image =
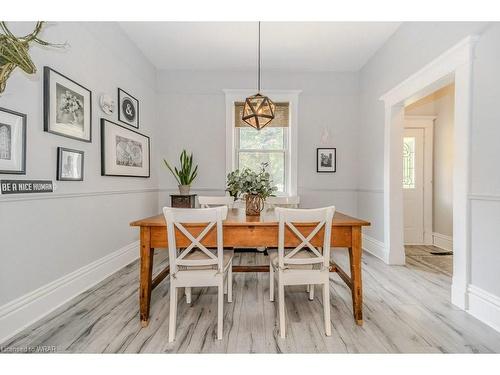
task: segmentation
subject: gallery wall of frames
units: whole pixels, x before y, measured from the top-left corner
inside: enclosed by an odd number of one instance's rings
[[[101,110],[108,115],[117,115],[117,122],[102,117],[100,123],[101,139],[101,176],[137,177],[150,178],[150,138],[136,130],[140,128],[139,113],[140,101],[119,86],[116,91],[116,100],[110,95],[102,94],[99,101]],[[43,127],[44,131],[60,137],[65,137],[84,142],[92,143],[92,114],[96,109],[92,107],[92,91],[63,73],[45,65],[43,69]],[[25,114],[6,108],[0,107],[0,174],[26,175],[27,154],[26,150],[29,146],[26,129],[29,125]],[[63,139],[57,150],[56,177],[57,181],[84,181],[85,151],[65,147]]]

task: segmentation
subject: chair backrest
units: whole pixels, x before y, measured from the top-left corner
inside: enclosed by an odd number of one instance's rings
[[[300,203],[300,197],[298,196],[278,196],[276,197],[268,197],[265,202],[269,207],[274,208],[278,207],[293,208],[298,208]]]
[[[194,208],[178,208],[164,207],[163,211],[167,225],[167,231],[169,255],[170,271],[173,275],[177,272],[180,266],[212,266],[221,272],[223,269],[223,229],[222,222],[226,219],[228,207],[222,206],[220,207],[192,209]],[[204,246],[201,242],[203,238],[215,227],[217,239],[217,253],[216,255]],[[190,245],[179,252],[176,244],[176,230],[191,241]],[[190,224],[189,223],[206,224],[203,230],[195,238],[183,224]],[[203,259],[184,259],[188,254],[195,249],[201,250],[207,257]]]
[[[204,208],[208,208],[212,206],[225,206],[229,208],[233,208],[234,202],[234,198],[230,196],[198,196],[198,201],[200,205],[200,207]]]
[[[289,264],[299,265],[318,264],[323,264],[324,267],[329,267],[330,257],[331,234],[332,222],[335,211],[335,206],[315,209],[292,209],[277,207],[275,210],[279,225],[278,250],[278,255],[279,267],[283,269]],[[287,227],[302,242],[299,245],[285,255],[285,249],[284,245],[285,239],[285,231]],[[313,230],[306,236],[299,231],[294,224],[298,223],[317,223]],[[311,244],[311,241],[324,226],[324,233],[322,251]],[[305,246],[315,256],[308,258],[299,258],[294,256]]]

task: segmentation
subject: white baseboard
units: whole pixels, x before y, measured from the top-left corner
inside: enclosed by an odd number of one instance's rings
[[[375,256],[380,259],[386,263],[388,263],[389,259],[389,255],[385,247],[384,243],[370,236],[362,234],[362,246],[363,250]]]
[[[434,246],[438,247],[447,251],[453,251],[453,237],[434,232],[433,234],[432,232],[432,242]]]
[[[22,330],[45,316],[66,302],[95,285],[117,271],[135,260],[139,257],[139,241],[136,241],[104,257],[33,291],[10,302],[0,307],[0,343],[4,342]]]
[[[469,285],[468,290],[468,312],[475,317],[496,330],[500,332],[500,297],[499,297],[473,285]]]

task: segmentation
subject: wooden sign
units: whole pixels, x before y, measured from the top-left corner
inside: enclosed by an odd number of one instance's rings
[[[53,182],[50,180],[0,180],[0,192],[3,194],[12,194],[35,193],[44,193],[53,192]]]

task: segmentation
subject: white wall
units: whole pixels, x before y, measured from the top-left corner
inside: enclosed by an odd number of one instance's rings
[[[102,177],[100,173],[100,117],[104,116],[98,105],[98,96],[106,92],[116,97],[117,87],[124,88],[140,100],[140,131],[151,136],[153,151],[157,144],[153,130],[157,120],[155,86],[155,69],[114,23],[59,23],[47,25],[42,38],[54,42],[69,42],[70,46],[62,50],[33,46],[30,52],[39,71],[30,78],[17,69],[8,81],[6,90],[0,97],[0,106],[27,114],[27,172],[25,176],[2,174],[0,178],[56,179],[56,152],[58,145],[85,151],[85,174],[83,182],[57,182],[56,193],[14,197],[0,196],[0,306],[101,258],[136,240],[138,236],[138,229],[128,227],[129,221],[157,212],[157,185],[156,170],[152,168],[152,177],[148,179],[136,178]],[[43,65],[49,66],[73,79],[93,92],[92,143],[87,143],[43,132]],[[30,30],[34,24],[8,23],[13,31],[23,34]],[[116,121],[117,115],[106,117]]]
[[[451,237],[453,233],[453,140],[454,129],[453,127],[454,121],[454,85],[449,85],[405,108],[405,115],[433,115],[437,117],[434,122],[433,153],[433,232],[442,235]]]
[[[478,33],[481,37],[476,48],[472,79],[473,89],[472,117],[471,170],[470,182],[471,226],[471,279],[470,308],[472,313],[500,330],[500,276],[498,272],[500,235],[500,175],[498,167],[498,141],[500,134],[498,104],[500,100],[500,78],[497,67],[500,56],[498,45],[500,38],[500,25],[496,23],[428,23],[405,23],[376,54],[361,71],[360,82],[361,104],[360,145],[359,185],[367,189],[366,193],[360,192],[358,199],[358,215],[372,221],[372,227],[367,232],[378,240],[384,241],[383,202],[383,193],[372,193],[371,190],[383,192],[384,106],[379,97],[468,35]]]
[[[262,81],[266,89],[302,90],[299,99],[298,193],[304,205],[312,207],[328,204],[335,204],[339,210],[353,214],[357,211],[357,132],[359,110],[358,73],[285,73],[264,71]],[[225,149],[226,145],[225,120],[225,95],[223,89],[250,89],[256,86],[256,72],[219,72],[161,71],[158,76],[159,106],[162,131],[159,135],[160,155],[176,162],[181,149],[185,148],[193,152],[199,167],[199,176],[193,185],[193,191],[202,194],[214,193],[223,194],[225,187]],[[337,147],[337,172],[333,174],[316,174],[316,147]],[[166,169],[159,174],[161,192],[160,203],[168,202],[168,195],[176,186],[175,181]],[[330,144],[321,144],[321,136],[325,126],[330,134]]]

